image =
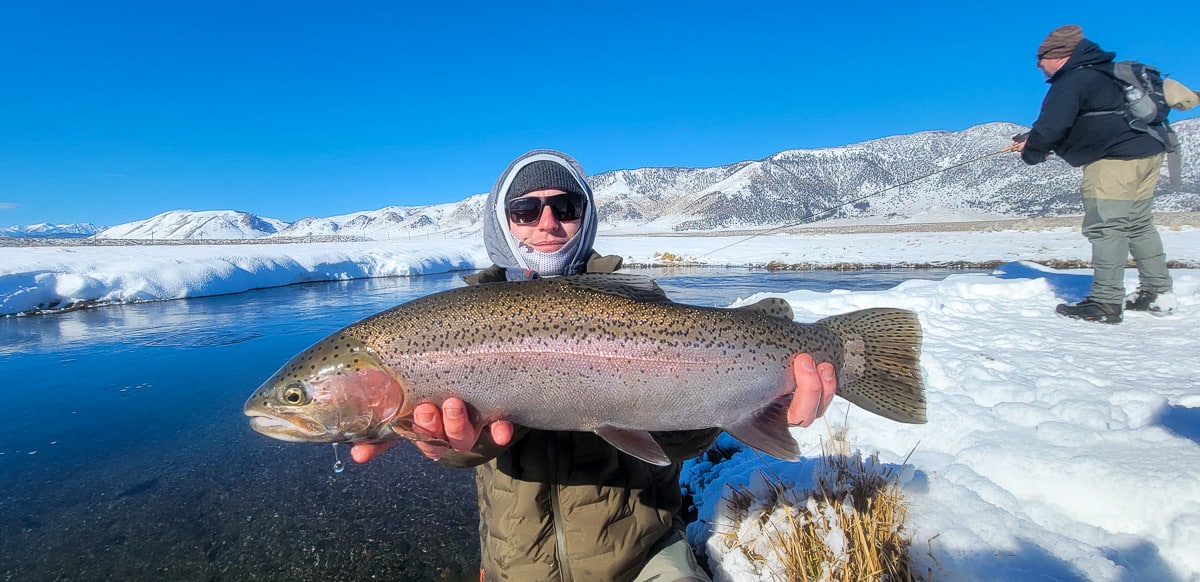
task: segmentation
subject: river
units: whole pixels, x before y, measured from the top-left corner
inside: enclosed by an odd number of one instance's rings
[[[283,443],[251,432],[240,408],[254,388],[297,352],[344,325],[401,302],[463,284],[459,275],[445,275],[303,284],[224,296],[122,305],[40,316],[0,318],[0,391],[7,413],[0,439],[0,576],[5,580],[357,580],[464,580],[477,578],[476,512],[471,471],[440,468],[403,443],[365,466],[350,462],[346,447],[339,449],[347,470],[334,473],[335,451],[330,445]],[[654,276],[676,302],[723,307],[738,298],[765,291],[885,289],[911,278],[940,279],[956,271],[902,270],[846,272],[816,271],[773,272],[728,268],[631,270]]]

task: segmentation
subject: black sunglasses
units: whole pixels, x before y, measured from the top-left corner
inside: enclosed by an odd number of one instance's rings
[[[513,223],[523,225],[535,223],[539,221],[545,206],[549,206],[555,219],[561,222],[578,220],[582,218],[586,207],[586,199],[583,195],[576,193],[564,193],[543,198],[537,197],[525,197],[512,199],[507,204],[506,208],[507,216]]]

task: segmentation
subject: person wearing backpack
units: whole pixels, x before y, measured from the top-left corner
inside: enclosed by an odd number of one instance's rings
[[[1113,324],[1122,322],[1123,310],[1166,314],[1174,309],[1175,303],[1161,238],[1152,220],[1152,202],[1170,137],[1165,108],[1148,123],[1134,118],[1127,107],[1137,95],[1133,90],[1127,102],[1127,86],[1114,76],[1115,53],[1102,50],[1096,43],[1084,37],[1079,25],[1066,25],[1053,30],[1038,47],[1037,63],[1050,85],[1038,116],[1029,133],[1014,138],[1013,151],[1020,151],[1022,160],[1029,165],[1041,163],[1053,152],[1072,166],[1084,168],[1081,190],[1084,209],[1082,232],[1091,242],[1094,277],[1088,296],[1078,303],[1057,305],[1056,312],[1069,318]],[[1124,271],[1129,256],[1133,257],[1139,276],[1138,290],[1126,298],[1124,287]],[[1161,98],[1161,81],[1159,77],[1157,98]]]

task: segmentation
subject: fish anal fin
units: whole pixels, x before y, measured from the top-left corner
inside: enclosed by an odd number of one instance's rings
[[[723,427],[726,432],[744,444],[777,458],[792,461],[800,460],[798,444],[791,434],[787,422],[787,412],[792,397],[790,393],[773,401],[754,415],[728,427]]]
[[[644,431],[625,429],[609,426],[595,428],[594,433],[616,448],[628,454],[651,464],[662,466],[668,465],[671,461],[661,447],[648,432]]]

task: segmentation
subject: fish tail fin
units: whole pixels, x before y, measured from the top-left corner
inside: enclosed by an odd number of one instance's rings
[[[835,331],[841,337],[843,344],[843,359],[840,372],[837,394],[864,409],[896,421],[907,423],[926,423],[926,397],[919,364],[921,348],[922,333],[918,316],[912,311],[893,308],[872,308],[826,318],[815,323]]]

